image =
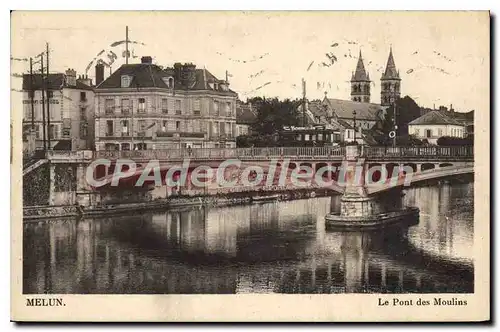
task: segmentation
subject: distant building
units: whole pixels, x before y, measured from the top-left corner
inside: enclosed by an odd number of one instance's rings
[[[235,135],[238,136],[247,135],[251,135],[252,131],[251,127],[257,120],[257,114],[251,103],[245,104],[238,101],[236,108],[236,131]]]
[[[229,88],[228,81],[218,79],[207,70],[198,68],[193,64],[184,64],[176,63],[173,68],[163,68],[152,63],[152,57],[146,56],[141,58],[141,63],[123,65],[105,80],[96,87],[96,149],[101,150],[112,150],[198,148],[235,147],[236,125],[236,106],[237,94]]]
[[[309,126],[326,126],[327,130],[332,130],[332,138],[335,143],[356,141],[361,144],[376,144],[372,136],[373,132],[380,128],[385,114],[385,107],[375,104],[336,99],[330,99],[325,97],[324,101],[316,101],[308,102],[306,108],[306,124]],[[302,105],[298,108],[302,111]]]
[[[69,69],[64,73],[58,73],[50,74],[46,79],[45,84],[48,91],[44,94],[45,104],[45,129],[47,142],[47,148],[59,150],[73,150],[92,149],[94,144],[94,94],[91,80],[80,75],[77,79],[76,73],[73,69]],[[24,74],[23,79],[23,146],[24,150],[37,149],[43,149],[43,138],[42,89],[43,83],[41,74]],[[31,96],[33,96],[33,105],[34,117],[32,122]],[[47,97],[51,106],[47,115]],[[34,128],[32,136],[30,132],[33,124]],[[50,139],[50,148],[48,144],[48,139]]]
[[[326,114],[327,118],[337,120],[342,120],[354,127],[354,122],[356,122],[356,128],[371,129],[380,125],[384,119],[386,108],[378,104],[362,102],[357,102],[345,100],[327,98],[325,97],[321,105],[321,107]]]
[[[420,139],[426,139],[430,144],[435,144],[439,138],[445,136],[461,138],[466,137],[467,129],[467,125],[462,121],[457,120],[450,112],[446,111],[433,110],[410,122],[408,126],[409,134]]]

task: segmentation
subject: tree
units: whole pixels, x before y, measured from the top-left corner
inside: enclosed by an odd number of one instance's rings
[[[272,135],[283,129],[284,126],[296,126],[300,124],[300,120],[298,112],[298,107],[301,101],[286,99],[282,101],[276,98],[268,99],[257,97],[250,100],[257,110],[257,121],[252,125],[252,129],[260,135]]]
[[[396,108],[397,112],[396,117],[397,126],[396,135],[397,137],[401,137],[408,136],[408,123],[419,117],[420,117],[420,108],[418,104],[409,96],[405,96],[404,98],[401,98],[396,101]],[[387,109],[381,128],[385,138],[384,140],[386,145],[392,144],[392,140],[389,136],[390,131],[394,131],[394,108],[391,104]]]
[[[444,136],[437,139],[436,144],[439,146],[472,146],[474,145],[474,141],[473,137],[462,138],[446,136]]]

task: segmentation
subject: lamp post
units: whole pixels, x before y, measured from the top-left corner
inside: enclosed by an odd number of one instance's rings
[[[396,145],[397,128],[398,129],[396,118],[397,114],[396,103],[397,102],[393,101],[393,105],[394,113],[393,117],[394,123],[394,130],[395,134],[393,138],[393,146],[395,149]]]
[[[354,140],[356,143],[356,112],[357,111],[353,110],[353,119],[354,135]]]

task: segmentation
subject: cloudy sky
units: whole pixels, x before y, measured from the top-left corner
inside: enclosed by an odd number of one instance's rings
[[[308,99],[322,98],[326,92],[329,98],[349,99],[350,90],[349,81],[361,49],[366,68],[372,80],[372,102],[380,102],[380,78],[392,44],[395,62],[402,79],[402,95],[409,95],[423,106],[453,105],[459,111],[476,110],[489,113],[489,18],[486,12],[235,12],[15,12],[12,16],[12,88],[19,91],[22,81],[14,76],[29,69],[28,62],[20,60],[41,53],[48,41],[51,51],[51,72],[61,72],[72,67],[81,75],[92,62],[88,75],[94,79],[93,60],[101,59],[111,63],[111,69],[116,70],[125,60],[122,55],[125,48],[124,43],[116,43],[125,39],[125,26],[129,26],[129,39],[138,43],[130,45],[135,57],[129,62],[140,62],[140,56],[151,55],[155,64],[170,66],[175,62],[192,62],[201,68],[205,67],[219,78],[224,78],[226,70],[230,73],[231,88],[237,92],[243,100],[251,96],[277,96],[281,98],[295,98],[301,96],[301,78],[306,79]],[[21,93],[13,92],[13,103]],[[111,62],[107,54],[118,56]]]

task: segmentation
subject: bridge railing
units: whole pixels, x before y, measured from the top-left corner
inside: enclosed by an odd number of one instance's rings
[[[46,151],[46,158],[51,159],[70,160],[107,158],[111,159],[172,160],[190,159],[195,160],[247,159],[293,158],[312,159],[322,158],[341,159],[345,156],[345,147],[255,147],[253,148],[218,148],[184,149],[148,150],[94,151]],[[388,147],[366,146],[362,149],[363,156],[367,158],[379,158],[383,159],[400,158],[416,159],[421,157],[437,159],[447,157],[469,159],[473,159],[473,146],[465,146],[445,147],[441,146],[421,147]]]
[[[365,157],[372,158],[419,158],[423,157],[430,158],[452,157],[463,158],[473,158],[474,153],[473,146],[431,146],[429,147],[366,147],[364,150]]]
[[[160,150],[106,151],[108,150],[94,152],[97,158],[103,158],[116,159],[120,158],[141,159],[157,159],[161,160],[178,159],[197,159],[201,160],[220,159],[254,159],[271,158],[294,157],[308,158],[323,157],[337,157],[342,158],[345,154],[345,147],[261,147],[255,148],[220,148],[182,149]]]

